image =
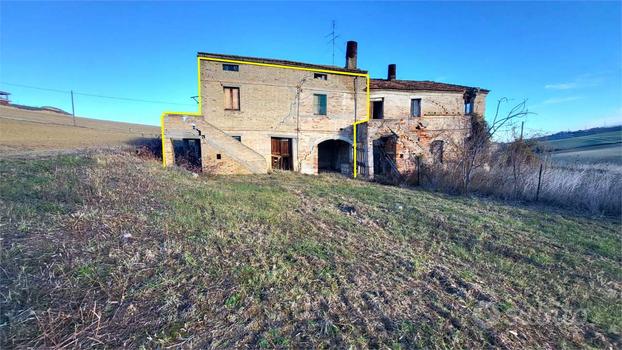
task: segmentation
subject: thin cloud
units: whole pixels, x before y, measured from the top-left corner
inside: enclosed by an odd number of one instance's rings
[[[579,100],[584,98],[581,96],[568,96],[570,97],[566,97],[552,98],[548,99],[542,102],[542,104],[557,104],[569,102]]]
[[[546,85],[545,86],[546,89],[559,90],[565,90],[574,89],[578,87],[578,83],[574,82],[569,82],[567,83],[548,84]]]
[[[554,90],[567,90],[598,86],[605,80],[603,74],[593,74],[589,73],[587,74],[583,74],[577,77],[573,81],[558,83],[552,83],[544,85],[545,89]]]

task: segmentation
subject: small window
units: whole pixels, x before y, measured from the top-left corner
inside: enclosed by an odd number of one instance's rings
[[[233,71],[238,72],[239,70],[239,65],[229,64],[223,64],[223,70],[226,71]]]
[[[224,87],[224,100],[225,110],[240,110],[239,88],[235,87]]]
[[[411,99],[411,117],[420,117],[421,115],[421,99]]]
[[[221,160],[222,159],[221,154],[216,154],[216,156],[217,160]]]
[[[383,119],[383,100],[379,100],[381,101],[372,101],[372,119]]]
[[[319,115],[327,115],[327,96],[324,94],[314,94],[313,97],[314,97],[313,101],[314,105],[314,114]]]
[[[474,103],[475,97],[476,95],[474,91],[467,91],[464,95],[464,111],[465,115],[470,115],[470,114],[474,113]]]
[[[240,142],[241,142],[241,136],[231,136],[232,138]]]
[[[473,102],[471,101],[465,101],[465,106],[464,113],[468,115],[473,113]]]
[[[314,73],[314,79],[325,80],[327,80],[327,74],[321,73]]]

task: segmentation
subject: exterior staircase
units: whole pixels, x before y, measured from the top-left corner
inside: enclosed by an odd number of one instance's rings
[[[267,162],[265,157],[233,138],[222,130],[207,122],[202,118],[197,118],[194,120],[195,128],[200,134],[205,136],[204,141],[210,146],[232,159],[245,168],[252,174],[264,174],[268,172]]]

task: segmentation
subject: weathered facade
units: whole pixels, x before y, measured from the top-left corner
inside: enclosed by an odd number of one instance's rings
[[[174,140],[193,139],[200,144],[200,167],[214,173],[235,173],[242,172],[261,173],[276,168],[314,174],[323,169],[349,173],[352,168],[352,150],[353,122],[366,118],[366,72],[356,69],[356,43],[349,45],[349,63],[346,68],[246,57],[200,53],[201,114],[197,116],[181,115],[164,115],[164,146],[167,164],[174,164]]]
[[[396,80],[396,65],[389,65],[387,79],[371,79],[370,88],[371,117],[367,125],[365,147],[368,151],[365,161],[367,176],[372,177],[397,175],[404,176],[412,175],[422,163],[442,163],[456,155],[470,131],[471,117],[484,115],[485,107],[485,100],[488,90],[464,86],[425,81]]]
[[[321,171],[333,171],[350,174],[353,168],[353,123],[367,119],[368,112],[367,87],[367,73],[357,68],[357,48],[355,42],[348,42],[345,68],[270,59],[203,53],[199,53],[200,101],[200,112],[196,114],[164,114],[163,119],[163,149],[165,165],[185,162],[207,172],[219,174],[246,173],[265,173],[272,169],[292,170],[313,175]],[[469,131],[469,114],[483,114],[487,90],[439,83],[395,80],[395,65],[391,65],[388,79],[370,79],[370,120],[357,126],[357,173],[370,178],[395,172],[405,174],[412,173],[420,162],[442,161],[444,156],[451,153],[452,147],[458,147]]]

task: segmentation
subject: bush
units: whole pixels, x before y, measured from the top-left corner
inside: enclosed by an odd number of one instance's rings
[[[470,187],[471,192],[508,200],[539,201],[562,207],[572,208],[595,213],[620,216],[622,212],[622,166],[613,164],[605,164],[553,163],[537,158],[522,162],[518,171],[507,159],[507,153],[501,154],[497,153],[489,166],[478,168],[473,172]],[[457,193],[461,192],[462,179],[460,171],[457,167],[446,166],[442,168],[428,165],[422,168],[422,185],[433,190],[451,193]],[[538,183],[540,164],[543,164],[540,191],[538,195]]]

